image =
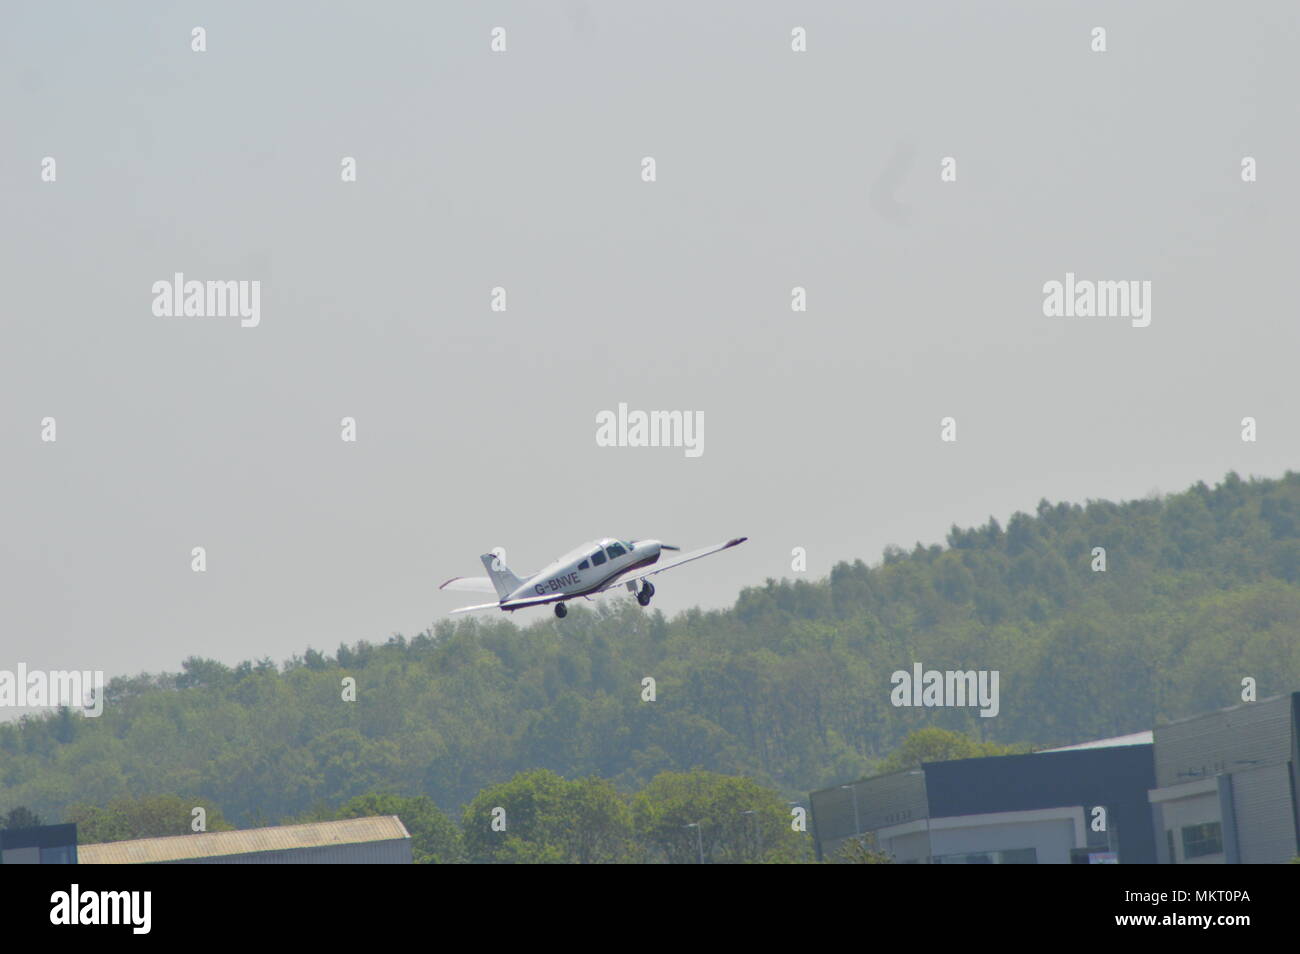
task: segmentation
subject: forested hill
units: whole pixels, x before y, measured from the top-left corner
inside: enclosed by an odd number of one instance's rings
[[[564,622],[548,615],[523,628],[496,617],[439,623],[430,633],[297,656],[284,665],[187,660],[182,673],[114,680],[99,720],[61,714],[0,725],[0,810],[23,804],[54,820],[72,803],[104,804],[122,796],[166,793],[208,799],[239,825],[270,822],[377,790],[427,796],[454,812],[482,788],[524,769],[549,768],[569,778],[598,774],[631,791],[666,768],[744,774],[794,795],[867,773],[909,730],[935,724],[1001,743],[1060,744],[1149,728],[1154,723],[1238,702],[1242,677],[1255,677],[1261,696],[1300,688],[1300,474],[1278,480],[1242,480],[1230,473],[1219,486],[1126,503],[1039,504],[1035,513],[950,533],[946,546],[887,549],[879,565],[841,564],[823,581],[774,582],[744,591],[732,610],[663,616],[621,600],[575,607]],[[889,674],[917,662],[934,669],[1000,670],[1001,712],[981,719],[976,711],[893,708]],[[356,702],[341,700],[344,676],[356,678]],[[645,677],[655,679],[655,701],[643,701]],[[1105,548],[1105,572],[1094,570],[1096,547]]]

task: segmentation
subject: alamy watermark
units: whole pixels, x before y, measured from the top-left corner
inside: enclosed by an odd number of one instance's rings
[[[153,299],[152,312],[154,316],[168,318],[195,317],[203,318],[240,317],[241,327],[257,327],[260,322],[260,281],[239,280],[213,281],[185,280],[183,273],[177,272],[171,281],[161,279],[152,284]]]
[[[999,691],[1000,671],[994,670],[947,671],[923,670],[922,663],[914,663],[912,672],[901,670],[892,673],[890,700],[895,707],[958,707],[979,706],[981,717],[995,717],[1000,710]]]
[[[1111,281],[1076,280],[1074,272],[1066,272],[1065,282],[1050,280],[1043,285],[1043,314],[1048,317],[1106,318],[1110,317],[1131,319],[1133,327],[1147,327],[1151,321],[1151,280]]]
[[[128,925],[136,935],[147,934],[151,931],[151,890],[111,891],[81,890],[79,883],[72,883],[68,891],[56,891],[50,897],[51,904],[50,923],[54,925]]]
[[[17,670],[0,670],[0,708],[55,708],[68,707],[82,712],[86,717],[97,717],[102,714],[104,697],[104,671],[51,670],[31,669],[19,662]]]
[[[602,409],[596,415],[596,444],[601,447],[684,447],[686,457],[700,457],[703,452],[703,411],[629,411],[627,403],[619,403],[617,412]]]

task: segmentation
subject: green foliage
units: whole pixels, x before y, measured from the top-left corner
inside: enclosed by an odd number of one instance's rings
[[[878,771],[882,774],[916,767],[923,763],[999,755],[1014,754],[1019,751],[1027,751],[1027,747],[999,745],[993,742],[980,742],[960,733],[934,727],[917,730],[909,734],[897,749],[881,762]]]
[[[829,859],[829,863],[840,864],[893,864],[893,857],[878,849],[874,834],[868,834],[857,838],[849,838],[845,840],[833,857]]]
[[[609,782],[595,777],[568,781],[545,769],[520,773],[507,782],[484,789],[466,806],[463,821],[463,840],[469,860],[476,862],[517,863],[612,863],[634,860],[631,815],[625,802]]]
[[[0,806],[26,805],[48,819],[66,818],[73,803],[100,805],[156,792],[203,793],[242,826],[267,823],[379,791],[426,795],[456,814],[485,787],[536,768],[574,779],[598,775],[626,794],[646,787],[659,773],[703,770],[748,778],[789,798],[869,773],[917,729],[938,728],[1004,746],[1063,744],[1130,732],[1237,702],[1241,677],[1256,676],[1262,696],[1300,687],[1300,475],[1246,481],[1230,473],[1219,486],[1130,502],[1040,503],[1034,512],[950,533],[947,546],[888,547],[880,564],[840,563],[823,581],[770,581],[744,591],[729,611],[688,611],[670,619],[622,599],[575,606],[563,622],[546,615],[522,629],[506,618],[446,620],[418,636],[340,647],[333,656],[311,648],[280,667],[266,659],[233,665],[191,657],[179,673],[116,678],[106,687],[105,712],[94,720],[61,711],[0,724]],[[929,669],[999,669],[1003,710],[992,720],[971,709],[896,708],[889,704],[890,674],[920,661]],[[340,678],[357,678],[357,702],[340,701]],[[641,701],[641,680],[649,674],[657,681],[657,702]],[[1092,547],[1106,547],[1107,572],[1092,572]],[[576,848],[561,841],[560,861]]]
[[[20,829],[38,827],[42,825],[40,817],[25,806],[17,806],[4,815],[0,817],[0,829]]]
[[[679,863],[698,863],[702,852],[704,863],[740,863],[809,861],[811,849],[808,836],[792,831],[790,810],[779,794],[747,778],[725,776],[699,770],[688,773],[665,772],[655,777],[632,801],[637,837],[648,850],[651,860]]]
[[[455,863],[463,860],[460,832],[453,821],[444,814],[428,796],[406,797],[388,793],[371,793],[350,799],[333,817],[340,819],[370,817],[385,815],[397,815],[411,836],[413,861],[418,864],[442,864]]]
[[[206,812],[206,831],[231,830],[234,826],[226,821],[219,809],[202,800],[185,799],[174,795],[152,795],[139,798],[124,798],[115,800],[105,807],[82,804],[72,805],[66,812],[67,821],[77,823],[78,844],[94,844],[132,839],[192,834],[193,808],[202,806]]]

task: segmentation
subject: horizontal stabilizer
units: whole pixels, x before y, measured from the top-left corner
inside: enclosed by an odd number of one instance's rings
[[[480,610],[500,608],[501,603],[488,603],[456,608],[449,611],[449,614],[456,614]]]
[[[571,598],[563,594],[530,597],[493,603],[481,604],[453,609],[450,613],[458,613],[486,609],[500,609],[509,611],[530,606],[534,606]]]
[[[496,588],[487,576],[481,577],[458,577],[447,580],[438,588],[442,590],[473,592],[496,593]]]

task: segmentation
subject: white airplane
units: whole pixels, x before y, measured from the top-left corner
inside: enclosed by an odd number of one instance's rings
[[[651,540],[623,542],[612,537],[587,543],[567,553],[534,575],[521,579],[508,569],[497,553],[482,554],[481,559],[488,573],[487,577],[455,577],[443,583],[439,589],[497,592],[498,602],[462,607],[449,611],[455,613],[495,608],[510,612],[522,608],[554,603],[556,616],[563,619],[567,614],[565,601],[579,597],[587,597],[622,585],[634,593],[640,606],[647,607],[656,590],[647,577],[746,542],[745,536],[698,550],[644,572],[635,572],[658,563],[662,551],[680,551],[678,547]]]

